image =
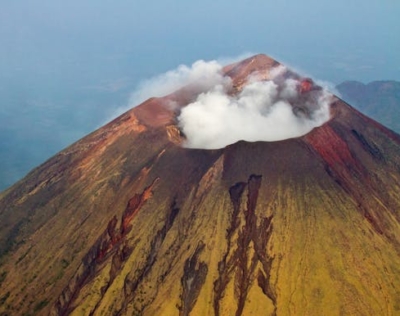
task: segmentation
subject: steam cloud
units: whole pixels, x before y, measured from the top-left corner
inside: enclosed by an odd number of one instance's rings
[[[132,95],[132,103],[138,104],[149,97],[167,95],[188,84],[195,85],[199,94],[195,101],[182,108],[178,118],[179,127],[186,137],[184,146],[189,148],[218,149],[241,140],[250,141],[276,141],[298,137],[306,134],[316,127],[321,125],[329,119],[330,115],[329,106],[332,95],[324,88],[316,89],[308,93],[302,93],[299,87],[300,83],[298,79],[288,78],[283,75],[288,71],[284,66],[278,66],[270,71],[270,80],[258,81],[254,78],[248,78],[248,82],[236,96],[229,93],[232,87],[231,78],[223,76],[222,65],[215,61],[207,62],[201,60],[194,63],[191,67],[181,66],[174,70],[145,82],[140,85],[139,90]]]
[[[226,81],[218,83],[209,90],[200,94],[195,101],[182,109],[178,119],[179,125],[187,140],[184,145],[191,148],[213,149],[222,148],[239,140],[252,141],[277,141],[301,136],[306,134],[316,127],[321,125],[330,118],[329,105],[332,95],[324,89],[313,91],[307,96],[301,95],[298,80],[288,78],[286,79],[282,76],[287,70],[281,66],[274,69],[270,75],[272,80],[264,81],[250,81],[239,94],[233,96],[228,94],[230,86]]]
[[[131,104],[136,105],[141,103],[151,97],[161,97],[171,93],[186,85],[190,85],[191,84],[196,85],[197,91],[201,92],[210,90],[213,87],[218,84],[226,82],[230,78],[223,77],[222,70],[223,66],[216,61],[211,61],[207,62],[203,60],[198,60],[190,67],[181,64],[177,69],[166,72],[166,73],[145,81],[141,83],[136,91],[132,94],[130,102]]]

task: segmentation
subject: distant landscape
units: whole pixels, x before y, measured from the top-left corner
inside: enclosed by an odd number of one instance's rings
[[[86,86],[84,81],[75,82],[64,92],[65,87],[54,87],[49,84],[48,91],[43,91],[44,83],[31,84],[29,89],[24,89],[9,82],[3,82],[1,94],[1,103],[4,113],[0,117],[0,191],[4,190],[24,176],[30,171],[58,152],[105,123],[118,108],[125,105],[133,88],[131,81],[127,77],[126,81],[106,82],[98,86]]]
[[[400,82],[394,81],[374,81],[367,84],[356,81],[346,81],[336,86],[336,88],[340,93],[342,98],[349,103],[368,116],[378,121],[387,127],[400,134]]]

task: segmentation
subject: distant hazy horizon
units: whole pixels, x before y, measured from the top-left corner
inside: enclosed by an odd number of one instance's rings
[[[356,80],[366,83],[376,80],[400,80],[400,39],[400,3],[392,0],[375,1],[343,0],[322,2],[314,0],[296,1],[217,1],[204,0],[197,4],[177,0],[155,1],[75,1],[64,2],[47,0],[39,1],[27,1],[2,2],[0,15],[0,190],[10,185],[53,154],[96,128],[119,108],[127,105],[131,94],[142,80],[175,68],[181,64],[189,65],[198,59],[211,60],[237,56],[247,53],[264,53],[315,78],[337,84],[345,80]]]

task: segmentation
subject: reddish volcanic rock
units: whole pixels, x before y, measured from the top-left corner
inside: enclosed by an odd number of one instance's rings
[[[312,89],[314,85],[313,81],[309,78],[307,78],[300,81],[299,89],[300,93],[306,93],[312,90]]]

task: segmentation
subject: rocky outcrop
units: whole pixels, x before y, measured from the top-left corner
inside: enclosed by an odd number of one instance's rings
[[[228,283],[233,277],[235,286],[235,299],[237,303],[237,307],[235,315],[242,315],[244,306],[249,292],[250,285],[257,279],[259,286],[263,289],[263,293],[276,305],[276,299],[269,281],[269,276],[273,257],[267,254],[267,245],[272,232],[272,216],[258,219],[255,212],[262,176],[258,175],[251,175],[247,183],[238,183],[230,188],[230,195],[233,206],[233,212],[230,226],[227,232],[227,236],[228,246],[227,251],[218,265],[219,277],[214,283],[214,311],[215,315],[221,315],[220,308],[220,301],[225,294]],[[247,187],[247,196],[246,209],[243,210],[244,216],[244,224],[239,230],[242,201],[242,194]],[[238,235],[237,240],[233,240],[236,231]],[[254,248],[254,252],[251,256],[250,249]],[[257,222],[261,223],[257,227]]]
[[[77,272],[73,277],[58,299],[52,312],[55,315],[68,315],[73,309],[73,304],[81,289],[93,279],[101,271],[98,271],[105,267],[101,265],[108,257],[112,257],[112,261],[109,278],[109,282],[101,289],[104,293],[113,281],[125,262],[132,252],[132,250],[126,242],[125,237],[131,228],[130,224],[143,205],[150,197],[158,179],[155,179],[152,184],[148,187],[140,194],[135,194],[129,201],[120,221],[119,227],[117,227],[118,221],[116,215],[109,221],[106,230],[100,236],[95,243],[90,249],[88,253],[83,257],[82,262]]]

